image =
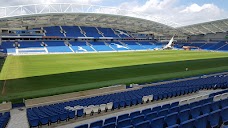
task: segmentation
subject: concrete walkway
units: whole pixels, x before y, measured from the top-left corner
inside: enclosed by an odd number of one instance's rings
[[[6,128],[29,128],[28,121],[27,122],[26,108],[22,107],[24,108],[21,108],[13,109],[10,111],[11,117],[8,124]]]

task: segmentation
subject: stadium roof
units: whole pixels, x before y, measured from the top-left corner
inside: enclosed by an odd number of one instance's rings
[[[166,19],[162,20],[165,22],[161,23],[157,22],[159,17],[154,17],[150,15],[116,8],[102,6],[88,5],[60,3],[61,4],[40,4],[26,5],[3,7],[0,8],[0,28],[16,28],[25,27],[34,28],[46,26],[68,25],[86,26],[107,27],[135,32],[153,33],[156,36],[171,36],[176,35],[180,37],[185,37],[189,35],[194,35],[210,33],[223,32],[228,31],[228,20],[223,20],[205,23],[176,28],[174,27],[179,25],[170,21]]]
[[[32,5],[28,5],[14,6],[4,7],[0,8],[0,28],[10,28],[27,27],[25,26],[32,27],[38,27],[54,25],[70,25],[87,26],[108,27],[130,31],[137,32],[145,32],[152,33],[158,36],[168,36],[172,35],[187,36],[175,28],[166,25],[172,22],[164,22],[163,24],[156,22],[156,18],[146,14],[142,14],[121,9],[102,6],[89,5],[69,4],[48,4],[50,5],[42,4],[34,4]],[[153,19],[153,21],[148,19]]]
[[[220,20],[208,22],[202,23],[191,25],[181,27],[177,28],[179,29],[184,33],[188,35],[195,35],[206,34],[210,33],[223,32],[228,32],[228,19],[222,19],[224,20]]]

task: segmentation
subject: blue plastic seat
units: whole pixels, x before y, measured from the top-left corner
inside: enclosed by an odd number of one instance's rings
[[[135,124],[145,121],[144,120],[144,115],[140,115],[138,116],[134,116],[136,117],[132,118],[132,124],[136,125]]]
[[[224,107],[228,106],[228,99],[227,99],[220,101],[220,104],[222,108],[226,108]]]
[[[169,109],[169,113],[172,113],[180,111],[179,110],[179,106],[174,106],[176,107],[173,107]]]
[[[135,128],[150,128],[150,121],[142,121],[142,122],[135,124]]]
[[[157,106],[153,108],[152,109],[153,113],[154,111],[158,111],[161,110],[161,106]]]
[[[179,105],[179,102],[173,102],[172,104],[171,102],[170,108],[175,107]]]
[[[190,120],[185,121],[181,123],[180,122],[179,128],[194,128],[194,122],[195,120],[194,119],[190,119]]]
[[[189,105],[187,104],[179,106],[179,111],[186,109],[189,109]]]
[[[46,116],[44,116],[40,118],[40,121],[42,125],[45,125],[49,123],[48,117]]]
[[[92,122],[90,125],[90,128],[99,127],[103,126],[103,120],[99,120],[99,121]]]
[[[210,109],[211,103],[208,103],[201,106],[201,112],[204,114],[210,113]]]
[[[113,117],[105,119],[104,124],[108,124],[111,123],[116,122],[116,117]]]
[[[195,106],[197,107],[193,107],[190,111],[192,118],[196,118],[196,117],[200,116],[201,113],[200,108],[201,110],[201,106]]]
[[[151,120],[151,124],[150,122],[152,128],[163,128],[164,126],[164,116],[160,116],[162,117],[155,118]]]
[[[221,110],[217,110],[212,112],[209,114],[208,120],[211,127],[212,128],[214,128],[218,126],[219,125],[220,115]]]
[[[195,128],[207,128],[207,122],[208,114],[206,114],[196,117],[196,121],[195,119],[194,124]]]
[[[228,106],[224,108],[223,108],[220,113],[221,119],[222,117],[222,122],[225,123],[227,123],[228,121]]]
[[[166,116],[168,114],[169,110],[170,109],[166,109],[162,110],[158,112],[158,116]]]
[[[84,124],[82,125],[77,126],[74,128],[88,128],[88,124]]]
[[[141,114],[140,111],[137,111],[130,113],[130,118],[134,118],[135,116],[139,116]]]
[[[129,114],[122,114],[124,115],[119,115],[117,119],[117,121],[119,121],[129,118]]]
[[[151,112],[151,108],[146,109],[142,110],[142,112],[141,113],[145,115]]]
[[[153,112],[146,114],[145,118],[147,119],[145,120],[151,120],[158,117],[157,112]]]
[[[190,116],[190,109],[186,109],[179,112],[179,119],[181,123],[185,121],[189,120]]]
[[[212,112],[213,111],[220,109],[219,101],[215,101],[217,102],[213,102],[211,105]]]
[[[115,109],[119,108],[120,104],[120,102],[119,101],[115,101],[114,103],[113,101],[113,109]]]
[[[71,119],[75,118],[75,112],[73,111],[69,111],[68,114],[68,118]]]
[[[84,112],[83,114],[83,109],[79,109],[78,111],[77,109],[77,116],[79,117],[83,116]]]
[[[171,105],[170,104],[166,104],[162,106],[162,109],[169,109]]]
[[[114,122],[110,123],[104,124],[102,128],[116,128],[116,124],[117,123]]]
[[[131,119],[129,118],[122,120],[117,123],[117,127],[120,128],[126,127],[131,125]]]
[[[31,118],[33,119],[28,119],[29,123],[31,127],[37,127],[39,124],[39,119],[37,118]]]
[[[169,114],[165,117],[165,121],[168,127],[171,126],[176,125],[177,124],[178,116],[178,112],[173,113]]]

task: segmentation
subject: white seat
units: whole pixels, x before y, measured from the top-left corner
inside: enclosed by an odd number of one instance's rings
[[[69,110],[69,108],[72,108],[70,106],[67,106],[63,108]]]
[[[180,100],[179,105],[183,105],[188,104],[188,99],[186,99],[181,101]]]
[[[107,109],[110,110],[113,108],[113,102],[109,102],[111,103],[107,103]]]
[[[221,100],[227,99],[228,97],[228,93],[223,93],[221,96]]]
[[[213,101],[219,101],[221,99],[221,95],[216,95],[215,97],[214,95]]]
[[[195,102],[197,100],[195,98],[192,98],[188,99],[188,104]]]
[[[143,96],[142,99],[142,100],[145,104],[149,99],[149,97],[147,96]]]
[[[107,107],[107,105],[105,104],[101,104],[99,107],[101,111],[105,111]]]
[[[151,101],[153,100],[153,95],[149,95],[148,97],[150,102]]]
[[[88,106],[89,107],[84,108],[84,111],[86,115],[90,115],[92,111],[92,108]]]
[[[99,111],[99,105],[96,105],[92,107],[92,111],[95,113],[98,113]]]
[[[90,105],[87,107],[94,107],[94,105]]]

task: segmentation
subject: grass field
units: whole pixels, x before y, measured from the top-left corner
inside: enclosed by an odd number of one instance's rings
[[[30,98],[50,95],[70,92],[96,88],[118,84],[140,83],[187,77],[201,74],[217,72],[228,71],[228,53],[216,52],[190,51],[149,51],[145,52],[132,52],[110,53],[77,54],[44,55],[16,56],[8,56],[2,69],[0,76],[1,95],[0,100],[10,100],[14,102],[22,101],[21,98]],[[187,66],[190,71],[184,71]]]

